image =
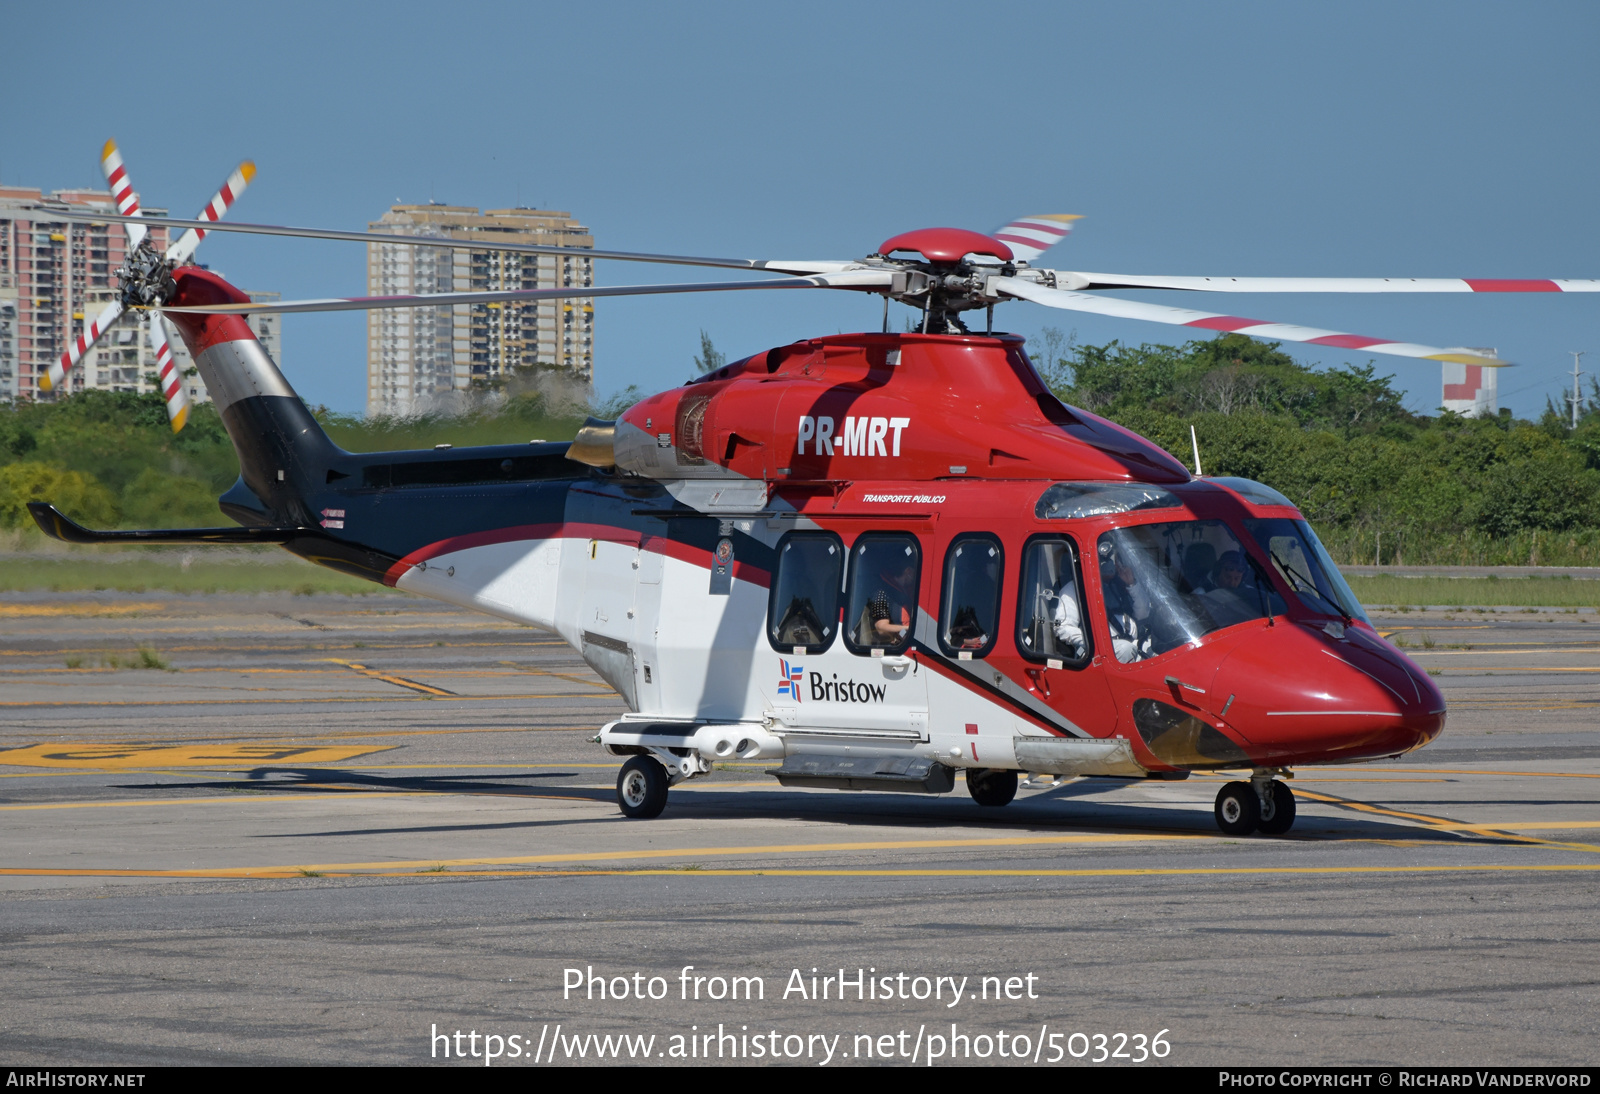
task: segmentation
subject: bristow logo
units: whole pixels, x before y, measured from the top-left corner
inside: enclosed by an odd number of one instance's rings
[[[886,685],[863,684],[849,679],[841,681],[835,673],[831,680],[825,680],[820,673],[811,672],[809,681],[812,699],[816,701],[863,703],[883,702],[886,695]]]
[[[781,676],[777,694],[781,697],[791,698],[798,704],[802,699],[799,684],[804,675],[802,667],[798,664],[791,665],[786,659],[780,658]]]
[[[807,440],[813,441],[812,456],[828,455],[855,456],[901,456],[901,432],[909,426],[909,417],[846,417],[842,419],[842,429],[835,437],[835,420],[828,416],[801,416],[799,420],[796,456],[806,455]]]

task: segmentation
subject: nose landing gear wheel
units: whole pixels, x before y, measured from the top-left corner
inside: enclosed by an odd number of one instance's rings
[[[1234,781],[1224,785],[1217,795],[1214,810],[1216,821],[1222,832],[1231,836],[1247,835],[1256,830],[1260,819],[1260,802],[1253,787],[1248,782]]]
[[[663,811],[668,795],[669,781],[666,771],[660,763],[651,757],[639,755],[631,758],[624,764],[619,774],[617,786],[617,798],[622,813],[629,818],[640,819],[654,818]]]
[[[979,806],[990,807],[1003,807],[1014,799],[1018,784],[1017,772],[1013,770],[967,768],[965,777],[970,795]]]
[[[1269,784],[1269,791],[1272,807],[1270,814],[1264,808],[1256,829],[1264,835],[1280,835],[1286,833],[1292,826],[1296,817],[1296,802],[1290,786],[1278,781],[1274,781]]]

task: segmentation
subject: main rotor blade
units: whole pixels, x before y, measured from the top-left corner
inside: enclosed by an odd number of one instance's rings
[[[230,175],[200,214],[196,223],[166,250],[165,257],[175,265],[183,264],[191,257],[200,242],[212,228],[198,225],[214,225],[248,186],[256,171],[254,162],[244,161]]]
[[[1070,233],[1075,220],[1082,219],[1081,215],[1061,214],[1038,214],[1019,218],[990,234],[995,239],[1008,245],[1017,259],[1030,262],[1061,241]]]
[[[123,222],[130,250],[136,249],[147,233],[145,226],[140,222],[141,208],[128,176],[117,145],[114,140],[107,140],[102,150],[101,167],[119,214],[129,218]]]
[[[1600,292],[1600,279],[1352,278],[1142,276],[1053,270],[1059,282],[1083,289],[1138,288],[1247,293],[1465,293]]]
[[[123,314],[124,306],[119,298],[110,302],[95,319],[87,323],[83,331],[69,346],[59,359],[50,365],[47,371],[39,377],[39,388],[48,391],[64,389],[66,375],[103,334]]]
[[[854,271],[845,273],[749,282],[720,282],[488,291],[291,301],[166,307],[166,312],[197,314],[278,314],[439,306],[488,303],[742,290],[827,288],[877,292],[891,288],[894,275],[889,271]]]
[[[857,264],[852,261],[818,260],[762,260],[680,256],[531,244],[519,244],[447,237],[417,236],[342,231],[244,223],[213,223],[201,220],[145,216],[140,222],[147,225],[249,234],[466,250],[485,250],[667,264],[755,270],[802,275],[840,272]],[[104,213],[88,213],[51,209],[32,209],[8,214],[18,218],[80,221],[97,223],[120,222],[130,218]]]
[[[1049,288],[1016,278],[994,278],[991,282],[1000,292],[1055,308],[1217,331],[1239,333],[1263,340],[1297,342],[1410,357],[1498,367],[1511,364],[1494,356],[1463,347],[1445,349],[1295,325],[1277,323]]]

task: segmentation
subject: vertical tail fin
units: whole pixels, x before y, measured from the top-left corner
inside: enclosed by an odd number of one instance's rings
[[[328,437],[263,348],[242,315],[167,313],[165,317],[177,327],[221,416],[239,458],[243,483],[263,507],[224,505],[230,515],[248,524],[314,525],[316,521],[305,500],[323,486],[330,465],[344,454]],[[173,271],[176,288],[169,305],[207,305],[250,302],[248,296],[215,274],[191,265]]]

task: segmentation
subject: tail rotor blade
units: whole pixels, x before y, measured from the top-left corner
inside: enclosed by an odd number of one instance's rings
[[[123,313],[124,307],[120,300],[114,300],[93,321],[88,323],[82,332],[62,355],[39,380],[39,386],[45,391],[64,390],[66,373],[75,366],[102,335]]]
[[[165,330],[165,322],[159,312],[152,312],[149,317],[147,332],[148,341],[156,356],[159,387],[164,397],[170,424],[174,433],[181,431],[187,420],[189,409],[187,389],[175,364]]]
[[[214,223],[220,219],[248,186],[256,171],[254,162],[244,161],[230,175],[210,202],[197,216],[197,220]],[[209,233],[203,228],[191,228],[167,249],[165,257],[175,265],[184,263],[192,256],[199,243]]]

